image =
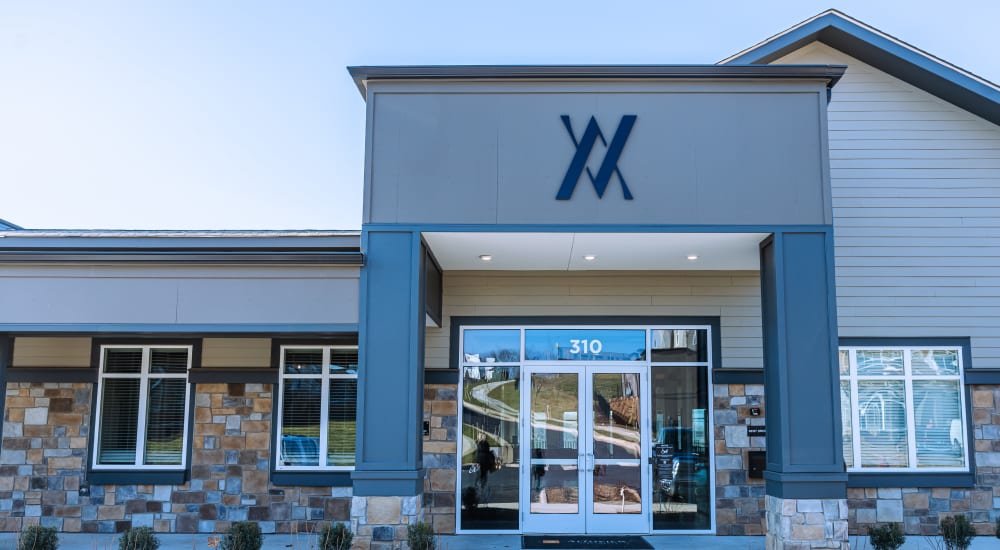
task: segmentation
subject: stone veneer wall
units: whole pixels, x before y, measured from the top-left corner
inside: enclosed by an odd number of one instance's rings
[[[759,384],[714,384],[713,388],[714,408],[714,428],[716,471],[716,533],[720,535],[763,535],[766,531],[765,487],[763,479],[749,479],[748,474],[748,450],[765,450],[765,437],[748,437],[746,425],[764,425],[764,386]],[[761,407],[761,415],[756,417],[750,415],[750,407]]]
[[[457,407],[457,384],[426,384],[424,388],[424,420],[430,423],[429,435],[423,436],[423,458],[425,471],[424,498],[426,521],[432,524],[436,534],[454,534],[456,530],[455,520],[456,514],[456,481],[458,428]]]
[[[848,503],[851,534],[867,534],[868,528],[877,523],[892,522],[902,523],[907,534],[931,536],[939,533],[939,520],[949,515],[966,514],[979,535],[993,535],[995,522],[1000,515],[1000,386],[971,386],[973,412],[974,442],[973,452],[976,466],[975,485],[970,488],[928,488],[924,487],[882,488],[848,488]]]
[[[850,548],[848,537],[847,505],[845,499],[785,499],[770,495],[766,497],[767,521],[766,546],[767,550],[806,550],[820,548],[846,550]]]
[[[89,496],[80,495],[80,486],[86,483],[86,465],[93,391],[90,383],[12,383],[7,385],[0,472],[0,531],[18,531],[25,525],[42,523],[67,532],[114,533],[132,526],[149,526],[160,532],[193,533],[225,532],[234,520],[256,520],[265,533],[303,533],[316,531],[318,523],[351,520],[351,487],[303,487],[275,486],[269,481],[270,463],[272,391],[271,384],[196,384],[194,402],[191,480],[181,485],[89,485]]]

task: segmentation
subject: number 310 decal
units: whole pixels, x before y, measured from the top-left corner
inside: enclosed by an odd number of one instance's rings
[[[570,353],[575,354],[588,353],[594,355],[601,353],[603,346],[601,340],[593,339],[590,340],[586,339],[570,339],[571,344]]]

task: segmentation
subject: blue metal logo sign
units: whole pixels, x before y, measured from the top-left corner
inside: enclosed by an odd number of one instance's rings
[[[604,193],[613,175],[617,175],[626,201],[634,199],[617,164],[622,151],[636,120],[637,115],[623,115],[610,143],[606,141],[595,118],[591,117],[579,141],[577,140],[568,115],[562,115],[561,119],[575,147],[576,151],[557,194],[556,200],[570,200],[580,178],[585,170],[599,198],[603,198]],[[598,139],[607,149],[603,160],[595,176],[586,164]]]

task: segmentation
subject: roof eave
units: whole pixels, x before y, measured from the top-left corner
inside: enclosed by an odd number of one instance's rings
[[[589,80],[686,79],[814,79],[827,80],[827,87],[832,87],[842,75],[845,68],[837,65],[794,65],[780,66],[731,64],[731,65],[491,65],[419,66],[369,66],[347,67],[363,97],[367,97],[368,81],[437,80],[482,81],[525,80]]]

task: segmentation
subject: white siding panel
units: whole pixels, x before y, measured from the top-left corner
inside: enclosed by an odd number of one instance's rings
[[[1000,368],[1000,127],[903,82],[823,44],[813,43],[775,62],[847,64],[847,73],[834,89],[829,109],[830,149],[836,249],[839,334],[848,337],[972,337],[973,367]]]
[[[602,272],[598,273],[538,272],[448,272],[444,273],[443,324],[441,328],[427,328],[425,338],[425,367],[430,368],[448,368],[451,316],[557,316],[564,315],[587,316],[721,316],[722,367],[759,368],[763,366],[760,309],[760,283],[756,271],[713,272]]]
[[[11,366],[16,367],[90,367],[92,344],[91,338],[81,337],[16,337],[14,343],[13,354]]]

